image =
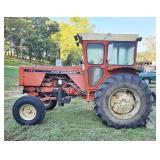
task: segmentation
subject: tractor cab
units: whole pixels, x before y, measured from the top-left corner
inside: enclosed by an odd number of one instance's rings
[[[100,85],[98,84],[102,82],[106,79],[111,75],[118,72],[136,72],[137,69],[136,64],[137,42],[142,40],[140,39],[143,39],[136,34],[100,34],[93,33],[91,34],[78,34],[74,37],[77,42],[77,47],[81,42],[83,50],[83,55],[84,59],[83,60],[84,64],[85,78],[87,85],[87,89],[94,90]]]

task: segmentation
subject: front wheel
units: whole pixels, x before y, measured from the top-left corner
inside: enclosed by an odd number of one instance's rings
[[[15,102],[15,103],[13,107],[12,112],[14,119],[19,123],[23,125],[28,125],[37,124],[41,123],[44,118],[45,114],[45,109],[43,104],[39,98],[30,96],[24,96],[20,98]]]
[[[104,83],[100,85],[99,89],[96,91],[95,96],[95,109],[97,116],[99,116],[103,123],[107,124],[107,125],[118,129],[119,128],[136,128],[134,127],[145,125],[147,119],[149,115],[152,110],[151,108],[152,106],[152,93],[144,82],[136,76],[128,74],[118,74],[120,75],[115,75],[107,79]]]

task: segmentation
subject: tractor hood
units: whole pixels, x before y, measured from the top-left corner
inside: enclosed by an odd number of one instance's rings
[[[81,82],[84,82],[84,71],[83,71],[81,66],[20,66],[19,69],[19,85],[22,86],[40,86],[45,76],[45,75],[49,74],[56,75],[66,75],[72,79],[80,88],[84,89],[84,83]]]

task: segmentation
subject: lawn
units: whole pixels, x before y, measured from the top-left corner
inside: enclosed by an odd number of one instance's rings
[[[155,106],[153,106],[153,111],[150,116],[152,122],[148,123],[147,127],[141,127],[134,129],[121,129],[117,130],[113,128],[108,127],[101,123],[99,119],[97,118],[93,109],[93,103],[89,104],[80,98],[74,98],[71,103],[66,105],[63,107],[57,107],[51,111],[47,111],[44,121],[40,125],[28,126],[21,126],[20,124],[16,123],[12,116],[11,110],[14,103],[17,98],[21,96],[20,93],[22,88],[18,87],[18,66],[21,64],[31,65],[30,63],[11,59],[5,57],[4,79],[5,81],[4,90],[5,88],[4,115],[4,137],[6,141],[13,141],[17,140],[26,141],[32,141],[36,140],[41,141],[45,140],[46,141],[50,140],[57,141],[67,141],[71,140],[76,141],[97,141],[97,140],[101,141],[105,140],[106,141],[124,141],[143,140],[147,140],[151,141],[156,139],[155,122],[156,118],[155,111]],[[155,90],[155,84],[151,84],[151,89]]]

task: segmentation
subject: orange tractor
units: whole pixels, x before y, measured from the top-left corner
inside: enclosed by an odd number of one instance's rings
[[[12,112],[14,117],[17,122],[23,125],[29,125],[41,123],[44,118],[46,110],[54,109],[57,105],[62,106],[66,103],[70,103],[71,97],[75,97],[79,96],[88,101],[94,101],[94,107],[96,114],[105,125],[119,129],[117,128],[136,128],[134,127],[145,125],[149,115],[152,110],[152,106],[153,100],[152,93],[145,82],[142,81],[138,76],[139,69],[136,65],[137,44],[142,38],[135,34],[78,34],[74,36],[78,47],[81,43],[83,50],[83,58],[82,63],[78,66],[19,66],[19,85],[23,87],[23,92],[28,95],[20,98],[14,104]]]

